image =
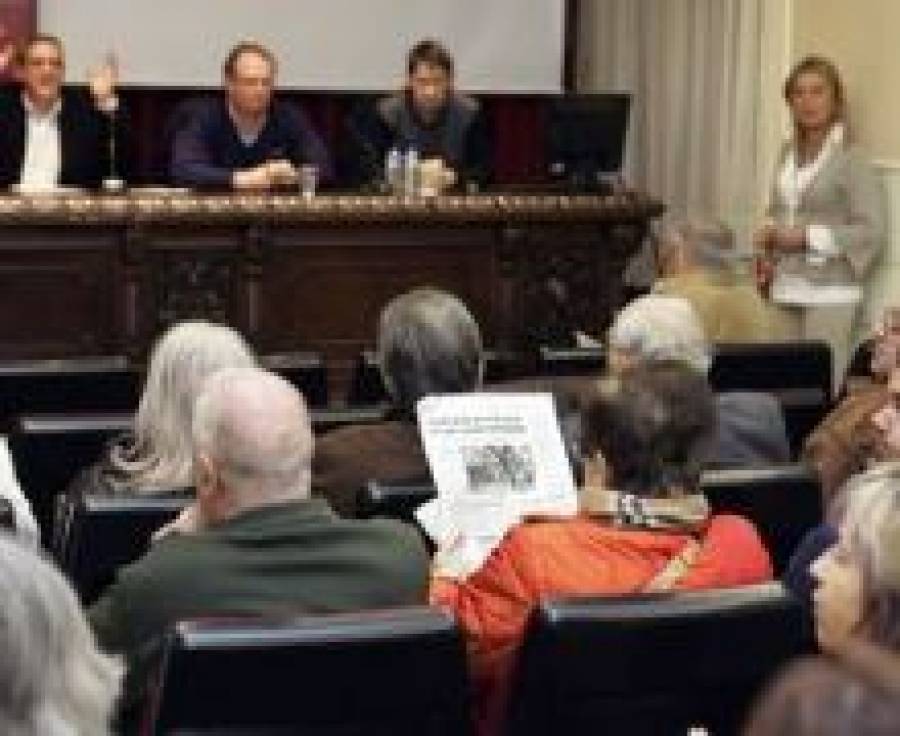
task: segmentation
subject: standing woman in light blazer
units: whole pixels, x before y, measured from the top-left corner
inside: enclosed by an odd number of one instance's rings
[[[840,386],[850,355],[852,334],[868,274],[886,240],[884,192],[869,162],[847,139],[844,123],[845,93],[836,65],[822,57],[808,56],[795,66],[785,82],[784,95],[792,116],[794,134],[784,147],[776,170],[767,214],[769,218],[755,234],[755,244],[760,254],[760,284],[783,313],[788,332],[794,339],[823,340],[832,347],[834,387]]]

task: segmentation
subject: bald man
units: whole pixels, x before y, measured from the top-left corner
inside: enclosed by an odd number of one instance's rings
[[[353,521],[338,519],[324,501],[310,498],[310,465],[314,441],[304,400],[290,384],[273,374],[253,369],[220,372],[209,379],[197,401],[192,431],[196,501],[171,532],[155,543],[145,557],[120,571],[117,581],[90,610],[90,619],[103,649],[125,655],[130,665],[130,681],[126,683],[126,705],[135,702],[148,667],[158,654],[154,645],[169,625],[186,618],[214,615],[277,614],[348,611],[426,602],[428,556],[415,529],[389,520]]]

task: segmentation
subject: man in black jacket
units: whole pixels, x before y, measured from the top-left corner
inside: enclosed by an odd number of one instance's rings
[[[20,83],[0,88],[0,187],[16,186],[27,191],[46,190],[61,186],[97,188],[104,179],[124,179],[127,173],[123,117],[115,92],[117,73],[115,63],[110,59],[90,72],[89,92],[63,85],[65,67],[63,46],[58,38],[40,33],[27,41],[18,56]]]

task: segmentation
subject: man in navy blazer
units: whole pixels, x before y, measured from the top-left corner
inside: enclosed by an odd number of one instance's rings
[[[64,48],[59,38],[39,33],[27,41],[17,56],[19,83],[0,87],[0,188],[16,186],[24,190],[46,190],[61,186],[96,188],[106,179],[123,179],[127,177],[128,162],[124,121],[115,92],[117,73],[115,62],[109,59],[89,73],[89,91],[63,85],[65,71]],[[8,51],[2,57],[8,59]]]

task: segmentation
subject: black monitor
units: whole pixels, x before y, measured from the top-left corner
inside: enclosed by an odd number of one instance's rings
[[[598,93],[560,96],[550,104],[547,131],[546,160],[551,178],[566,184],[573,191],[602,191],[608,187],[610,176],[619,172],[622,166],[631,102],[630,93]]]

